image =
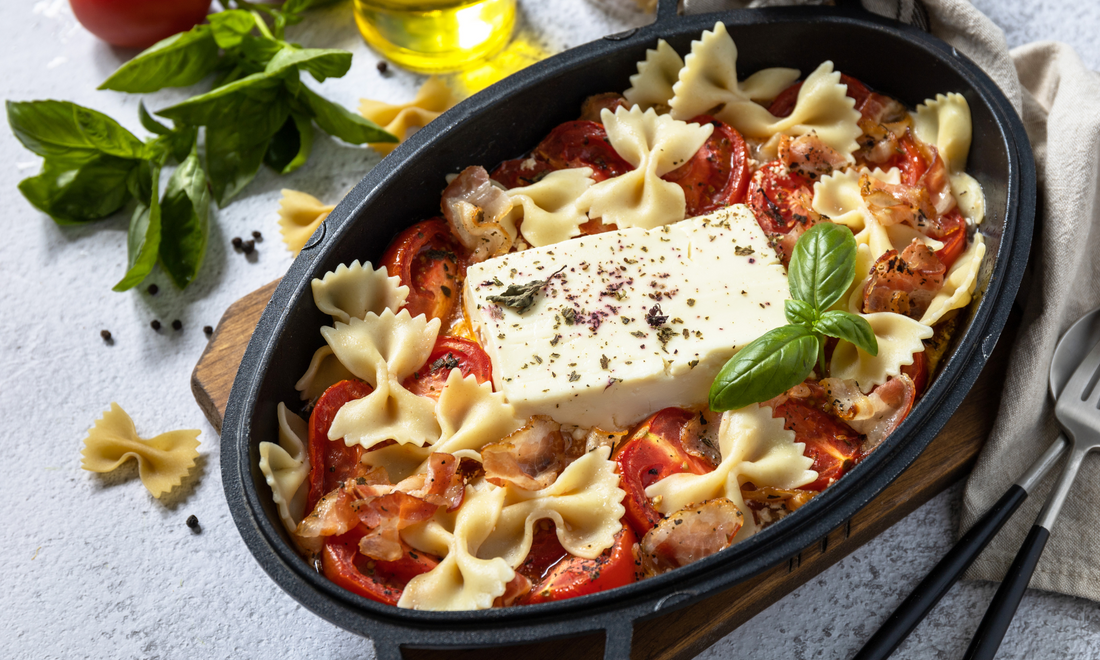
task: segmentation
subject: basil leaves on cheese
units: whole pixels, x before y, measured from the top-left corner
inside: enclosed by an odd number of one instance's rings
[[[102,219],[132,205],[127,271],[114,290],[124,291],[139,284],[159,262],[177,286],[184,289],[197,275],[208,241],[211,199],[223,207],[252,181],[264,164],[284,175],[306,164],[312,149],[315,127],[350,144],[397,142],[397,138],[372,122],[320,96],[301,82],[303,71],[319,81],[347,74],[353,55],[343,50],[305,48],[284,39],[285,26],[301,22],[304,10],[332,2],[328,0],[288,0],[279,6],[236,0],[226,0],[227,10],[207,16],[208,22],[161,41],[123,65],[102,83],[100,89],[143,94],[169,87],[185,87],[212,78],[212,89],[152,114],[139,102],[139,123],[153,135],[143,140],[101,112],[64,101],[7,102],[7,116],[14,135],[26,148],[45,159],[40,173],[20,182],[19,189],[31,204],[64,226]],[[158,176],[173,162],[178,165],[161,192]],[[199,127],[204,127],[203,149],[199,149]],[[156,117],[171,120],[171,127]]]
[[[851,342],[867,353],[878,355],[877,340],[868,322],[859,315],[828,308],[841,299],[854,280],[856,245],[853,235],[847,227],[828,222],[816,224],[800,237],[795,246],[788,271],[788,278],[792,299],[785,301],[785,314],[789,324],[772,330],[746,345],[725,364],[712,383],[709,398],[710,408],[715,411],[733,410],[772,399],[804,381],[818,364],[823,375],[825,337],[832,337]]]

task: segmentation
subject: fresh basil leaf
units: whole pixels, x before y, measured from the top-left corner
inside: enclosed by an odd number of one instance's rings
[[[351,112],[339,105],[327,100],[303,85],[298,98],[306,103],[317,125],[328,134],[353,144],[399,142],[398,138],[371,121],[357,114]]]
[[[210,194],[207,189],[205,174],[200,164],[196,149],[177,168],[167,183],[160,211],[162,229],[159,256],[163,267],[178,288],[183,289],[195,278],[201,265],[208,243]]]
[[[175,130],[164,138],[169,148],[171,155],[177,162],[181,163],[185,160],[197,141],[197,128],[185,126]]]
[[[811,228],[799,238],[794,248],[788,272],[790,290],[793,298],[809,303],[819,313],[825,311],[843,295],[854,280],[856,244],[850,229],[845,226],[827,222],[821,222]]]
[[[155,44],[116,70],[99,88],[132,93],[150,93],[166,87],[183,87],[198,83],[218,65],[218,46],[209,25],[199,25],[186,32],[176,34]]]
[[[820,342],[816,334],[806,328],[796,325],[788,325],[769,331],[746,346],[733,356],[721,369],[711,386],[709,398],[710,408],[715,411],[730,410],[769,400],[804,381],[811,371],[818,357]]]
[[[214,198],[219,207],[223,207],[255,177],[263,163],[264,156],[268,149],[270,137],[256,142],[242,140],[242,131],[234,124],[218,124],[206,128],[206,164]]]
[[[266,140],[282,127],[290,111],[282,80],[262,74],[253,74],[229,84],[157,112],[161,116],[171,119],[179,124],[208,126],[207,147],[211,145],[209,131],[213,126],[229,127],[241,132],[242,143],[252,145]]]
[[[273,137],[264,158],[264,163],[281,174],[289,174],[302,166],[307,161],[311,151],[313,139],[313,127],[310,118],[293,112],[284,125]]]
[[[306,70],[319,82],[331,77],[340,77],[346,74],[351,66],[352,54],[348,51],[332,49],[303,49],[287,45],[281,50],[268,62],[264,73],[270,76],[276,76],[281,75],[291,69]]]
[[[824,313],[813,326],[816,331],[823,334],[850,342],[872,356],[878,356],[878,342],[873,330],[867,320],[861,316],[847,312],[836,310]]]
[[[249,61],[255,70],[250,69],[248,73],[255,73],[262,72],[266,66],[284,47],[283,43],[269,38],[246,35],[237,48],[237,52]]]
[[[785,314],[789,324],[800,325],[808,328],[812,328],[816,318],[816,313],[810,304],[799,300],[787,299],[785,302]]]
[[[142,161],[121,158],[100,154],[76,166],[64,161],[57,162],[47,158],[39,175],[20,181],[19,189],[30,203],[61,225],[77,224],[104,218],[118,211],[132,197],[128,183],[132,172]]]
[[[211,14],[207,17],[214,40],[219,48],[228,49],[234,48],[240,44],[244,36],[249,34],[256,26],[256,18],[248,11],[241,9],[232,9]]]
[[[144,105],[143,101],[139,101],[138,113],[140,122],[145,129],[155,134],[162,135],[166,135],[172,132],[172,129],[156,120],[147,110]]]
[[[128,255],[128,268],[122,279],[112,289],[116,291],[126,291],[140,284],[151,271],[155,265],[161,240],[161,225],[158,183],[160,172],[159,164],[150,168],[149,178],[146,184],[150,195],[147,202],[141,201],[135,211],[130,224],[127,241]]]
[[[143,156],[144,145],[139,139],[108,116],[93,110],[65,101],[47,100],[43,101],[19,102],[8,101],[6,105],[9,123],[17,139],[30,151],[47,158],[64,159],[70,164],[86,162],[100,154],[126,158],[139,158]]]

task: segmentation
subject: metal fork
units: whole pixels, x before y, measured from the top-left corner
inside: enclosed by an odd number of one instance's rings
[[[1087,453],[1100,447],[1100,388],[1096,385],[1100,377],[1100,343],[1097,343],[1078,367],[1057,400],[1054,414],[1071,442],[1070,454],[1057,481],[1035,523],[1015,558],[984,616],[964,656],[964,660],[992,660],[1016,611],[1048,539],[1056,519]]]

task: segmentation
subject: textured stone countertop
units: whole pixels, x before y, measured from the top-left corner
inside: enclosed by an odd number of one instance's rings
[[[205,344],[203,325],[214,325],[231,302],[281,275],[292,261],[279,239],[275,212],[281,187],[292,187],[335,201],[380,159],[369,149],[344,146],[320,134],[307,167],[281,179],[265,169],[236,201],[216,214],[203,273],[184,293],[174,289],[159,269],[151,277],[160,293],[110,291],[124,270],[127,218],[116,217],[82,227],[60,227],[28,205],[15,188],[17,181],[38,171],[39,159],[23,149],[6,128],[0,131],[0,203],[4,239],[0,243],[0,360],[4,372],[0,406],[10,417],[2,439],[10,464],[0,484],[0,499],[12,525],[0,538],[7,568],[0,572],[0,658],[367,658],[370,643],[311,614],[277,588],[248,553],[232,521],[222,493],[217,437],[192,399],[188,377]],[[957,485],[713,646],[703,657],[772,659],[848,657],[952,543],[961,490]],[[135,96],[95,91],[96,85],[134,52],[114,49],[96,40],[74,21],[67,0],[0,2],[0,95],[5,99],[66,99],[104,111],[141,136]],[[133,464],[107,476],[81,471],[79,451],[87,430],[113,400],[126,408],[144,436],[179,428],[201,428],[201,458],[195,474],[167,500],[157,501],[142,487]],[[1100,657],[1100,611],[1094,602],[1029,591],[999,657],[1040,659]],[[1100,70],[1100,6],[1093,0],[976,0],[1005,29],[1011,46],[1043,38],[1072,43],[1091,67]],[[289,35],[304,45],[348,48],[356,54],[351,73],[321,87],[330,98],[353,108],[362,95],[394,101],[411,98],[421,78],[401,71],[382,78],[375,69],[376,56],[362,44],[345,3],[316,15]],[[523,32],[552,53],[647,20],[619,0],[520,0]],[[961,583],[893,657],[959,657],[995,588],[991,583]],[[263,232],[252,257],[233,251],[231,237]],[[170,90],[146,98],[151,108],[165,107],[183,95]],[[203,531],[194,534],[183,522],[194,513]],[[110,346],[100,338],[101,328],[113,333]],[[164,324],[158,333],[149,328],[153,318]]]

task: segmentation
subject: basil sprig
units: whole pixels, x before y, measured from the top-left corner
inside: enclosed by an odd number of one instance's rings
[[[341,50],[303,48],[284,39],[285,26],[301,21],[304,10],[330,2],[326,0],[287,0],[280,7],[235,0],[234,7],[208,16],[208,22],[161,41],[123,65],[99,88],[138,94],[191,85],[213,76],[212,89],[154,114],[172,121],[172,127],[161,122],[139,104],[139,123],[153,135],[144,141],[103,113],[65,101],[7,102],[8,121],[14,134],[26,148],[44,158],[41,173],[21,181],[18,187],[30,203],[63,226],[103,219],[135,201],[128,238],[128,269],[114,290],[123,291],[138,285],[159,262],[177,286],[184,289],[198,273],[208,241],[211,197],[222,207],[252,181],[264,163],[282,175],[298,169],[309,159],[315,127],[348,143],[397,142],[397,138],[372,122],[324,98],[301,83],[301,72],[319,81],[347,74],[352,54]],[[161,193],[158,177],[171,160],[178,164]],[[205,127],[204,160],[199,160],[198,127]]]
[[[816,225],[800,237],[795,246],[788,271],[788,278],[792,299],[785,301],[785,314],[789,324],[770,331],[745,346],[724,365],[712,384],[709,397],[710,408],[715,411],[732,410],[771,399],[806,380],[817,363],[823,375],[825,336],[846,340],[873,356],[878,354],[877,340],[868,322],[862,316],[828,308],[838,302],[854,281],[856,248],[854,237],[847,227],[824,221]]]

